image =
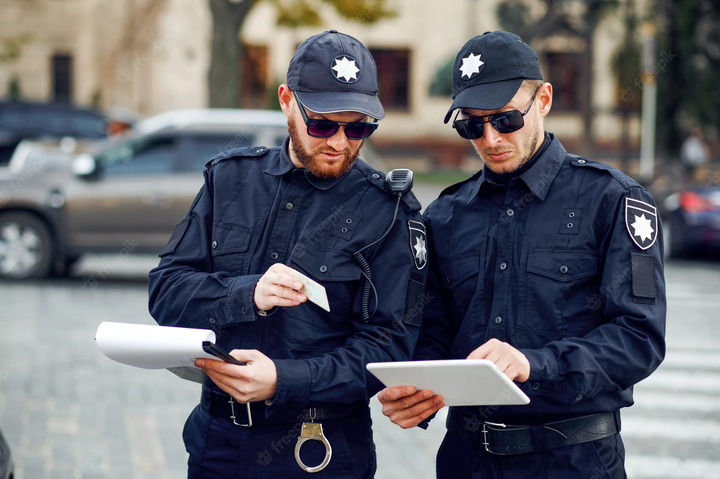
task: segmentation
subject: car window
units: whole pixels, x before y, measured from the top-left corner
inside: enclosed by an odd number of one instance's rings
[[[0,127],[26,135],[38,137],[45,136],[52,136],[56,137],[69,136],[81,138],[102,138],[106,136],[107,124],[103,118],[81,111],[65,110],[19,109],[6,108],[0,111]]]
[[[190,155],[191,171],[202,171],[207,161],[221,152],[235,148],[247,146],[253,146],[255,142],[255,136],[252,134],[244,133],[240,134],[210,135],[197,136],[191,139]]]
[[[109,176],[122,175],[135,175],[171,173],[177,152],[177,138],[163,137],[165,138],[157,138],[133,140],[124,143],[102,153],[97,158],[101,165],[105,174]]]

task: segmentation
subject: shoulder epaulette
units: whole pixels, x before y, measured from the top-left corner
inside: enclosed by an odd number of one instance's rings
[[[233,158],[256,158],[265,155],[269,150],[269,148],[262,146],[254,146],[252,147],[240,147],[231,149],[220,153],[212,158],[205,164],[205,168],[209,168],[222,161]]]
[[[625,188],[641,186],[638,182],[619,170],[609,165],[573,154],[566,154],[570,160],[572,165],[578,167],[585,167],[608,172],[610,174]]]

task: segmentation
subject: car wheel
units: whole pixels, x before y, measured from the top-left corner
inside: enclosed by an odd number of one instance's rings
[[[0,278],[19,279],[38,279],[47,277],[50,271],[52,256],[52,242],[48,228],[44,222],[31,214],[19,212],[0,214]]]

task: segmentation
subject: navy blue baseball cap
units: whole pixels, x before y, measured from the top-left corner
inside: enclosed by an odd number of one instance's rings
[[[358,40],[353,37],[333,29],[311,37],[304,41],[297,49],[290,63],[287,74],[287,84],[290,90],[295,92],[303,105],[313,112],[322,113],[359,112],[376,119],[383,119],[385,114],[378,96],[377,68],[374,60],[367,48]]]
[[[525,79],[543,79],[536,53],[518,36],[509,32],[493,31],[474,37],[465,44],[457,55],[453,69],[453,103],[446,115],[444,122],[448,122],[454,110],[460,108],[468,108],[484,110],[493,110],[501,108],[511,101]]]

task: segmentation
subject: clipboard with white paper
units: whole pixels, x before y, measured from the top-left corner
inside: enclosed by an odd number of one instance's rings
[[[367,369],[387,387],[412,386],[419,390],[428,389],[443,397],[446,406],[526,405],[530,402],[528,396],[490,361],[483,359],[460,360],[410,361],[374,363],[367,364]]]

